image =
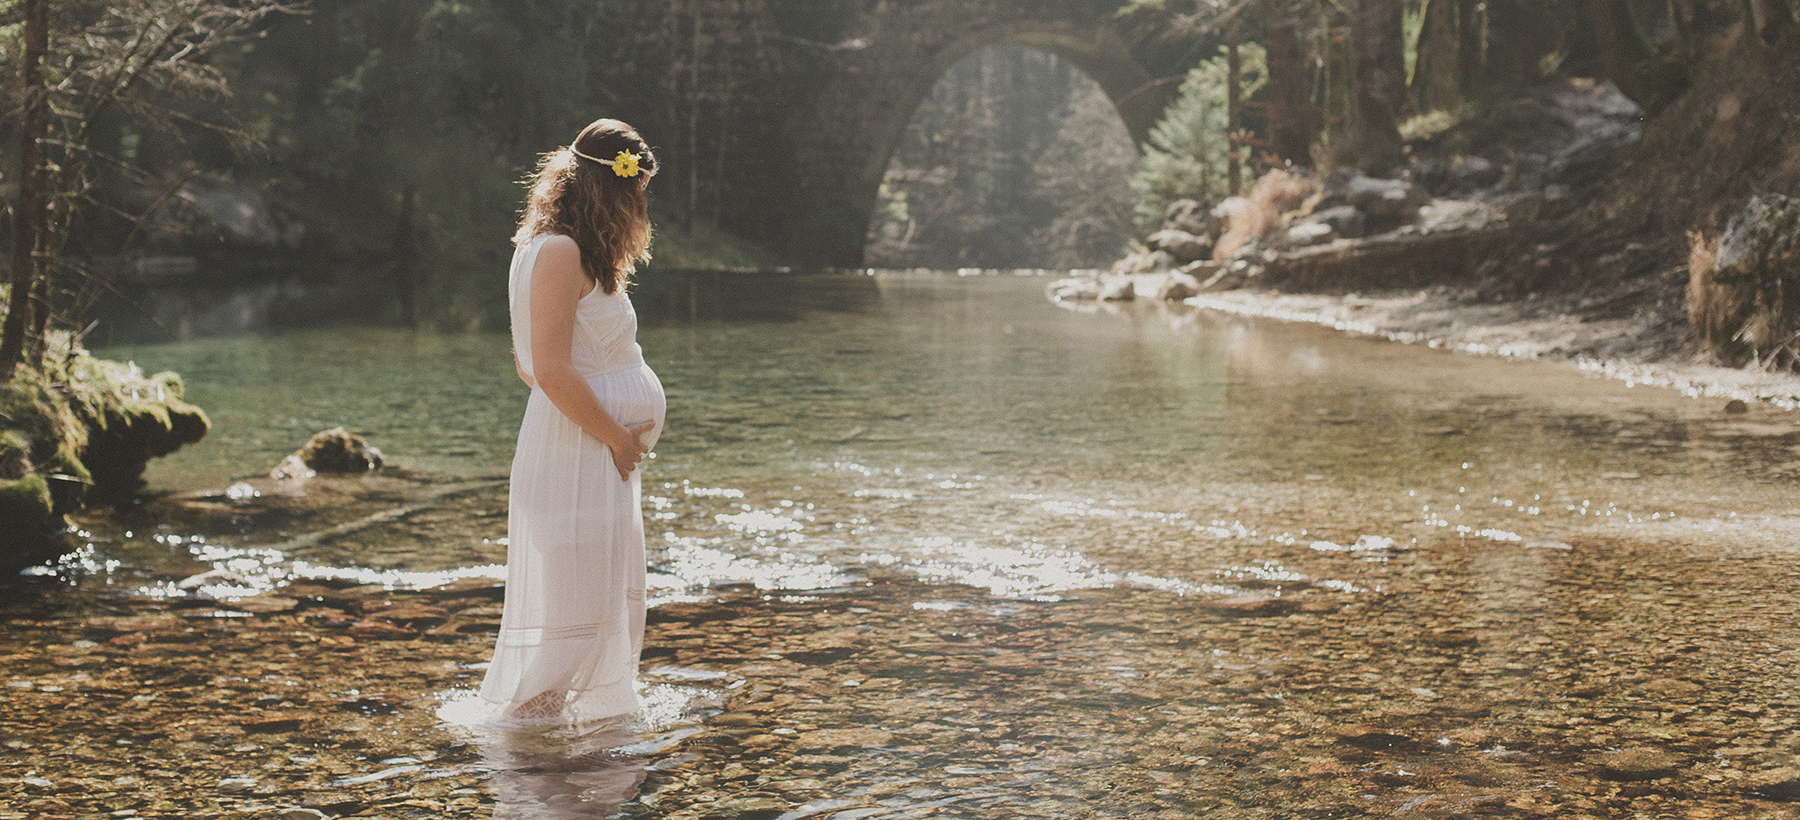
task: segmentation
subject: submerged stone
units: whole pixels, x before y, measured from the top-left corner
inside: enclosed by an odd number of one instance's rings
[[[1623,781],[1653,780],[1675,775],[1682,765],[1682,759],[1664,751],[1655,749],[1633,748],[1603,753],[1589,758],[1590,763],[1598,767],[1602,775],[1609,779]]]
[[[363,437],[351,433],[341,426],[315,434],[295,455],[311,470],[324,473],[355,473],[379,469],[385,460],[380,450],[369,445]]]

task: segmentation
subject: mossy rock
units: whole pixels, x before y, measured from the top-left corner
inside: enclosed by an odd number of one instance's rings
[[[211,427],[205,412],[183,400],[183,384],[173,372],[146,376],[134,365],[95,359],[65,337],[45,355],[43,368],[20,367],[10,381],[0,387],[0,523],[0,566],[14,570],[55,558],[70,547],[69,539],[56,535],[65,527],[65,515],[78,509],[85,499],[121,500],[142,486],[141,476],[149,460],[201,439]]]
[[[67,547],[56,535],[61,528],[61,514],[55,511],[55,504],[48,482],[42,476],[31,475],[18,478],[0,479],[0,521],[6,522],[6,526],[0,529],[0,570],[9,575],[34,564],[55,558]]]

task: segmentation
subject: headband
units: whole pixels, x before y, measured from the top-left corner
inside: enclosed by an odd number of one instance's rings
[[[605,160],[583,153],[572,145],[568,148],[575,156],[601,164],[611,166],[616,176],[628,178],[637,176],[640,172],[639,164],[640,156],[629,151],[620,151],[613,160]]]

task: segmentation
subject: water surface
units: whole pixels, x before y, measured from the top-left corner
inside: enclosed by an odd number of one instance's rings
[[[408,743],[440,752],[472,800],[550,816],[761,817],[1086,816],[1624,816],[1646,804],[1694,817],[1771,814],[1797,796],[1793,561],[1800,422],[1764,407],[1733,416],[1721,404],[1595,378],[1564,365],[1477,358],[1165,305],[1073,309],[1044,301],[1042,277],[889,274],[808,277],[686,277],[641,287],[642,345],[669,390],[669,430],[645,476],[655,600],[646,667],[677,703],[635,736],[472,741],[416,706],[386,720]],[[206,443],[158,463],[148,478],[162,492],[216,487],[265,470],[314,431],[342,423],[407,465],[468,476],[504,471],[524,399],[502,335],[442,336],[383,329],[333,329],[100,351],[180,373],[217,426]],[[504,490],[490,487],[338,536],[296,541],[307,521],[201,532],[95,520],[96,551],[71,578],[87,589],[129,593],[184,570],[230,565],[247,593],[303,575],[425,585],[504,561]],[[468,691],[478,669],[427,686],[436,698]]]

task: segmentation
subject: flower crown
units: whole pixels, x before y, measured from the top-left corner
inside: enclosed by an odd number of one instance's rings
[[[611,166],[615,175],[619,177],[628,178],[637,176],[640,172],[639,162],[640,155],[622,149],[613,160],[605,160],[583,153],[572,145],[569,149],[575,156],[601,164]]]

